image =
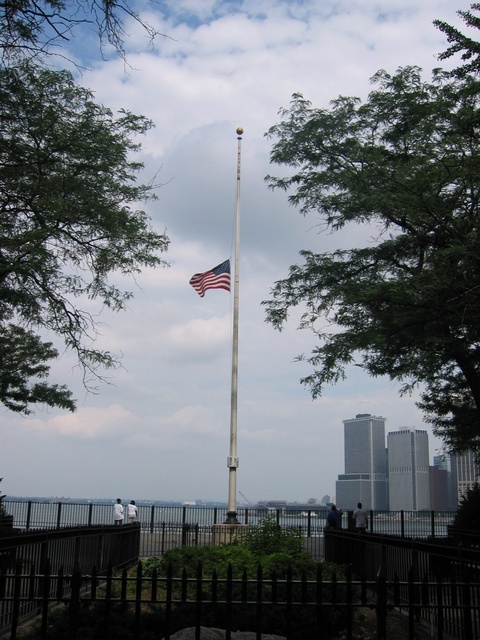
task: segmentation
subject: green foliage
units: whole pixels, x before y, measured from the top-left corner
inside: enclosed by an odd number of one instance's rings
[[[452,75],[462,78],[469,74],[473,73],[477,74],[480,70],[480,43],[477,41],[465,35],[458,29],[441,20],[435,20],[434,25],[445,34],[450,45],[447,50],[438,56],[440,60],[445,60],[460,53],[463,64],[456,68],[452,73]],[[480,17],[473,12],[480,12],[480,3],[473,3],[471,6],[471,11],[457,11],[457,13],[463,20],[467,27],[478,29],[480,28]]]
[[[364,103],[354,97],[338,97],[328,109],[316,109],[299,94],[294,95],[290,108],[281,111],[281,121],[266,134],[274,140],[270,161],[292,168],[290,175],[266,176],[271,188],[289,190],[289,201],[304,214],[317,212],[322,230],[336,231],[352,225],[359,246],[320,254],[302,251],[303,263],[291,266],[289,276],[275,283],[271,299],[265,302],[268,321],[281,330],[292,307],[301,305],[305,310],[299,327],[312,330],[317,341],[309,356],[298,356],[312,365],[312,372],[301,381],[318,397],[326,384],[335,384],[345,378],[347,366],[359,366],[373,376],[387,376],[400,383],[400,393],[409,393],[419,385],[425,390],[419,404],[437,436],[443,438],[450,449],[476,448],[480,431],[480,334],[477,326],[480,315],[480,210],[479,206],[480,132],[478,125],[480,82],[473,77],[452,78],[437,69],[431,83],[424,81],[419,68],[406,66],[392,75],[380,70],[371,80],[375,87]]]
[[[300,554],[303,550],[303,539],[299,528],[289,527],[280,528],[277,524],[275,518],[268,517],[261,520],[258,525],[251,525],[244,545],[257,557],[260,558],[276,553],[285,553],[294,556]]]
[[[98,330],[94,316],[80,305],[89,299],[115,311],[124,309],[132,293],[120,290],[112,281],[112,274],[135,275],[143,268],[165,265],[160,256],[168,247],[168,237],[152,229],[146,213],[133,207],[139,202],[154,198],[154,186],[137,183],[137,175],[144,166],[133,158],[139,150],[138,136],[146,133],[153,125],[148,119],[123,111],[116,116],[108,109],[94,102],[92,94],[86,89],[76,86],[70,73],[54,71],[24,63],[0,70],[0,296],[0,401],[11,410],[28,413],[32,404],[41,403],[73,410],[75,405],[66,387],[47,383],[49,362],[59,354],[51,343],[42,339],[45,330],[57,336],[76,354],[84,372],[87,386],[98,377],[98,370],[117,366],[118,360],[114,354],[96,349],[93,343]]]
[[[480,485],[476,485],[461,498],[453,524],[453,526],[459,529],[470,531],[480,531]]]
[[[209,576],[215,570],[219,577],[225,578],[230,564],[233,569],[233,575],[240,578],[244,570],[254,574],[258,564],[258,558],[245,547],[237,544],[219,546],[193,547],[183,547],[167,551],[160,560],[159,566],[162,574],[166,574],[167,568],[171,563],[173,570],[173,575],[180,577],[185,569],[188,577],[195,577],[198,565],[202,564],[203,574]]]
[[[290,566],[294,577],[300,578],[303,572],[312,579],[316,576],[317,564],[308,553],[303,550],[303,541],[299,530],[295,528],[279,528],[274,518],[265,518],[256,525],[251,525],[246,536],[227,545],[198,547],[181,547],[167,551],[161,558],[151,560],[143,567],[145,575],[150,575],[155,567],[164,575],[171,564],[174,576],[180,577],[185,570],[188,577],[195,577],[198,566],[202,565],[203,575],[208,576],[215,571],[218,577],[226,578],[229,565],[234,577],[241,578],[245,570],[250,577],[255,576],[259,565],[261,565],[266,575],[270,575],[275,570],[278,578],[286,576],[287,570]]]

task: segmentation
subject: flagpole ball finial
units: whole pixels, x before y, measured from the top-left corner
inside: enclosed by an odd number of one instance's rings
[[[238,127],[236,130],[237,135],[241,136],[242,135],[244,131],[242,127]]]

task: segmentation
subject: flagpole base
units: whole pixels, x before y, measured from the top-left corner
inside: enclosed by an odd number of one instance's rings
[[[226,519],[223,524],[233,525],[241,524],[240,523],[237,518],[237,512],[233,511],[228,511],[226,515],[227,515]]]

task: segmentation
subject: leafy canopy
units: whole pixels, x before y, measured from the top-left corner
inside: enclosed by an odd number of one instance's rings
[[[356,364],[373,376],[385,375],[402,383],[403,393],[420,384],[424,389],[420,404],[437,435],[445,439],[447,446],[458,451],[475,445],[480,432],[480,215],[479,204],[480,146],[479,83],[474,77],[452,78],[437,69],[431,82],[424,81],[418,67],[404,67],[392,75],[380,70],[372,79],[374,88],[364,103],[354,97],[338,97],[328,109],[316,109],[299,94],[294,95],[290,108],[281,111],[281,121],[266,133],[273,142],[270,162],[292,168],[288,177],[266,176],[270,188],[288,190],[290,203],[300,208],[301,213],[318,212],[322,227],[334,231],[350,225],[369,230],[369,240],[359,246],[322,253],[302,251],[303,263],[291,266],[288,277],[275,283],[270,300],[264,302],[268,321],[280,329],[286,321],[291,308],[301,304],[306,309],[300,327],[314,330],[318,342],[307,359],[314,371],[302,380],[317,397],[326,384],[335,384],[346,376],[346,366]]]
[[[452,75],[462,78],[469,74],[480,72],[480,43],[468,36],[464,34],[458,29],[441,20],[435,20],[433,24],[446,35],[450,46],[446,50],[438,56],[440,60],[446,60],[460,53],[463,64],[453,70]],[[468,28],[476,29],[480,29],[480,16],[474,14],[480,12],[480,3],[472,3],[470,11],[458,11],[457,13],[462,19]]]
[[[61,338],[67,348],[75,352],[84,369],[86,382],[101,367],[116,366],[116,356],[95,348],[96,320],[90,313],[88,300],[95,300],[113,310],[123,309],[131,295],[115,286],[113,275],[137,274],[144,267],[155,267],[165,263],[159,255],[169,247],[166,235],[154,231],[145,212],[134,208],[135,203],[154,197],[153,186],[136,182],[143,165],[133,158],[141,146],[134,140],[153,126],[146,118],[124,111],[116,115],[103,106],[95,103],[89,91],[75,85],[69,72],[48,70],[24,62],[15,67],[0,68],[0,402],[15,411],[28,412],[31,404],[39,402],[70,409],[75,406],[67,387],[47,384],[49,361],[59,354],[51,343],[43,341],[44,332],[50,332]]]

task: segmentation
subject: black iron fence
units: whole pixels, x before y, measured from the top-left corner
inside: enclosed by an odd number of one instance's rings
[[[195,637],[200,638],[200,626],[210,626],[225,629],[225,639],[229,640],[233,631],[242,630],[254,632],[259,640],[263,633],[276,633],[290,640],[304,640],[308,638],[341,637],[352,640],[354,627],[359,632],[362,618],[357,616],[358,610],[373,615],[377,640],[388,640],[387,627],[394,605],[405,612],[407,621],[404,639],[413,640],[420,615],[428,614],[435,625],[435,638],[444,638],[446,610],[455,611],[464,620],[478,615],[476,602],[478,586],[467,582],[455,582],[455,589],[459,592],[454,602],[441,594],[446,593],[441,583],[416,582],[412,579],[389,581],[382,570],[375,580],[355,579],[349,570],[341,579],[335,573],[326,580],[320,567],[315,580],[295,579],[289,573],[284,577],[264,576],[261,567],[250,578],[245,571],[241,578],[233,578],[230,568],[225,578],[204,575],[200,564],[194,578],[174,576],[170,567],[166,576],[159,576],[155,570],[151,576],[145,576],[140,562],[136,572],[129,575],[126,570],[115,576],[110,568],[105,576],[99,576],[94,568],[86,575],[79,572],[35,575],[22,573],[20,567],[10,578],[5,599],[15,612],[10,627],[10,640],[16,640],[20,620],[17,614],[26,602],[32,604],[37,614],[38,638],[49,639],[51,606],[58,604],[57,613],[66,612],[66,636],[71,640],[81,639],[86,626],[95,624],[105,638],[114,638],[120,624],[122,637],[137,640],[147,637],[169,638],[181,628],[195,627]],[[460,628],[453,637],[474,640],[480,636],[472,623],[466,636]],[[436,597],[418,598],[419,590],[424,594],[432,590]],[[392,593],[406,593],[405,599],[387,597]]]
[[[400,538],[375,534],[362,534],[332,530],[325,533],[325,560],[350,566],[353,574],[369,581],[384,577],[386,593],[389,602],[410,611],[412,625],[415,619],[426,621],[438,630],[448,632],[452,637],[467,640],[480,638],[480,536],[478,532],[453,532],[449,538],[424,540]]]
[[[408,622],[405,638],[413,639],[416,625],[421,619],[431,625],[435,637],[441,639],[446,635],[463,640],[480,640],[480,543],[473,532],[459,532],[447,539],[426,541],[374,534],[359,534],[341,530],[325,532],[325,559],[348,568],[345,577],[324,578],[320,564],[316,580],[295,580],[290,576],[264,576],[260,566],[256,576],[218,578],[215,573],[205,577],[200,566],[195,577],[151,574],[145,576],[141,562],[133,576],[125,570],[116,576],[110,566],[128,565],[136,560],[142,532],[138,525],[91,527],[22,533],[0,539],[0,631],[8,630],[12,639],[16,638],[19,623],[26,616],[39,615],[40,637],[47,639],[52,606],[58,611],[66,610],[70,639],[81,638],[82,625],[95,623],[102,626],[105,638],[115,637],[115,620],[120,616],[132,639],[151,637],[151,624],[156,625],[155,637],[169,638],[179,628],[194,626],[199,634],[200,625],[226,628],[226,639],[237,629],[282,635],[292,640],[325,636],[327,625],[335,621],[337,634],[339,620],[345,629],[344,638],[352,638],[356,612],[360,608],[375,613],[378,640],[386,638],[387,621],[394,609],[405,612]],[[182,528],[178,531],[195,535],[195,529]]]
[[[14,526],[24,530],[113,524],[113,502],[80,502],[9,500],[4,500],[3,504],[6,510],[13,518]],[[393,535],[404,537],[446,537],[448,526],[452,524],[456,511],[375,511],[369,511],[369,530],[374,533]],[[197,527],[199,531],[206,530],[215,525],[224,523],[226,516],[226,508],[185,505],[181,506],[168,506],[143,504],[138,503],[138,518],[142,532],[157,533],[164,527]],[[241,524],[256,524],[265,517],[274,517],[280,527],[293,526],[299,528],[306,537],[322,536],[328,510],[324,507],[307,508],[291,505],[280,508],[238,508],[238,518]],[[342,515],[342,527],[347,530],[349,524],[349,512],[344,511]]]
[[[205,546],[213,543],[213,532],[216,525],[225,522],[226,509],[205,507],[144,505],[139,504],[140,549],[139,557],[161,556],[169,549],[184,546]],[[91,527],[113,524],[113,503],[88,503],[23,501],[6,500],[4,504],[10,516],[9,523],[15,530],[30,531],[84,526]],[[444,538],[454,518],[455,512],[434,511],[424,512],[381,512],[369,511],[369,529],[374,532],[406,538]],[[327,510],[323,508],[302,510],[290,506],[276,509],[239,509],[238,516],[241,523],[256,525],[265,517],[274,518],[280,528],[294,527],[302,534],[305,549],[317,560],[323,558],[324,531]],[[350,513],[344,512],[341,524],[345,530],[352,525]]]
[[[119,566],[129,565],[137,561],[140,538],[140,532],[138,527],[131,525],[123,527],[102,527],[78,528],[18,533],[14,535],[0,537],[0,631],[11,624],[13,619],[20,619],[37,611],[36,603],[40,592],[45,596],[45,586],[44,577],[51,572],[62,574],[71,573],[75,570],[85,573],[95,566],[97,572],[105,572],[110,565]],[[18,574],[28,577],[28,581],[14,582],[13,575]],[[50,584],[48,588],[49,597],[58,597],[59,591],[51,591]]]

